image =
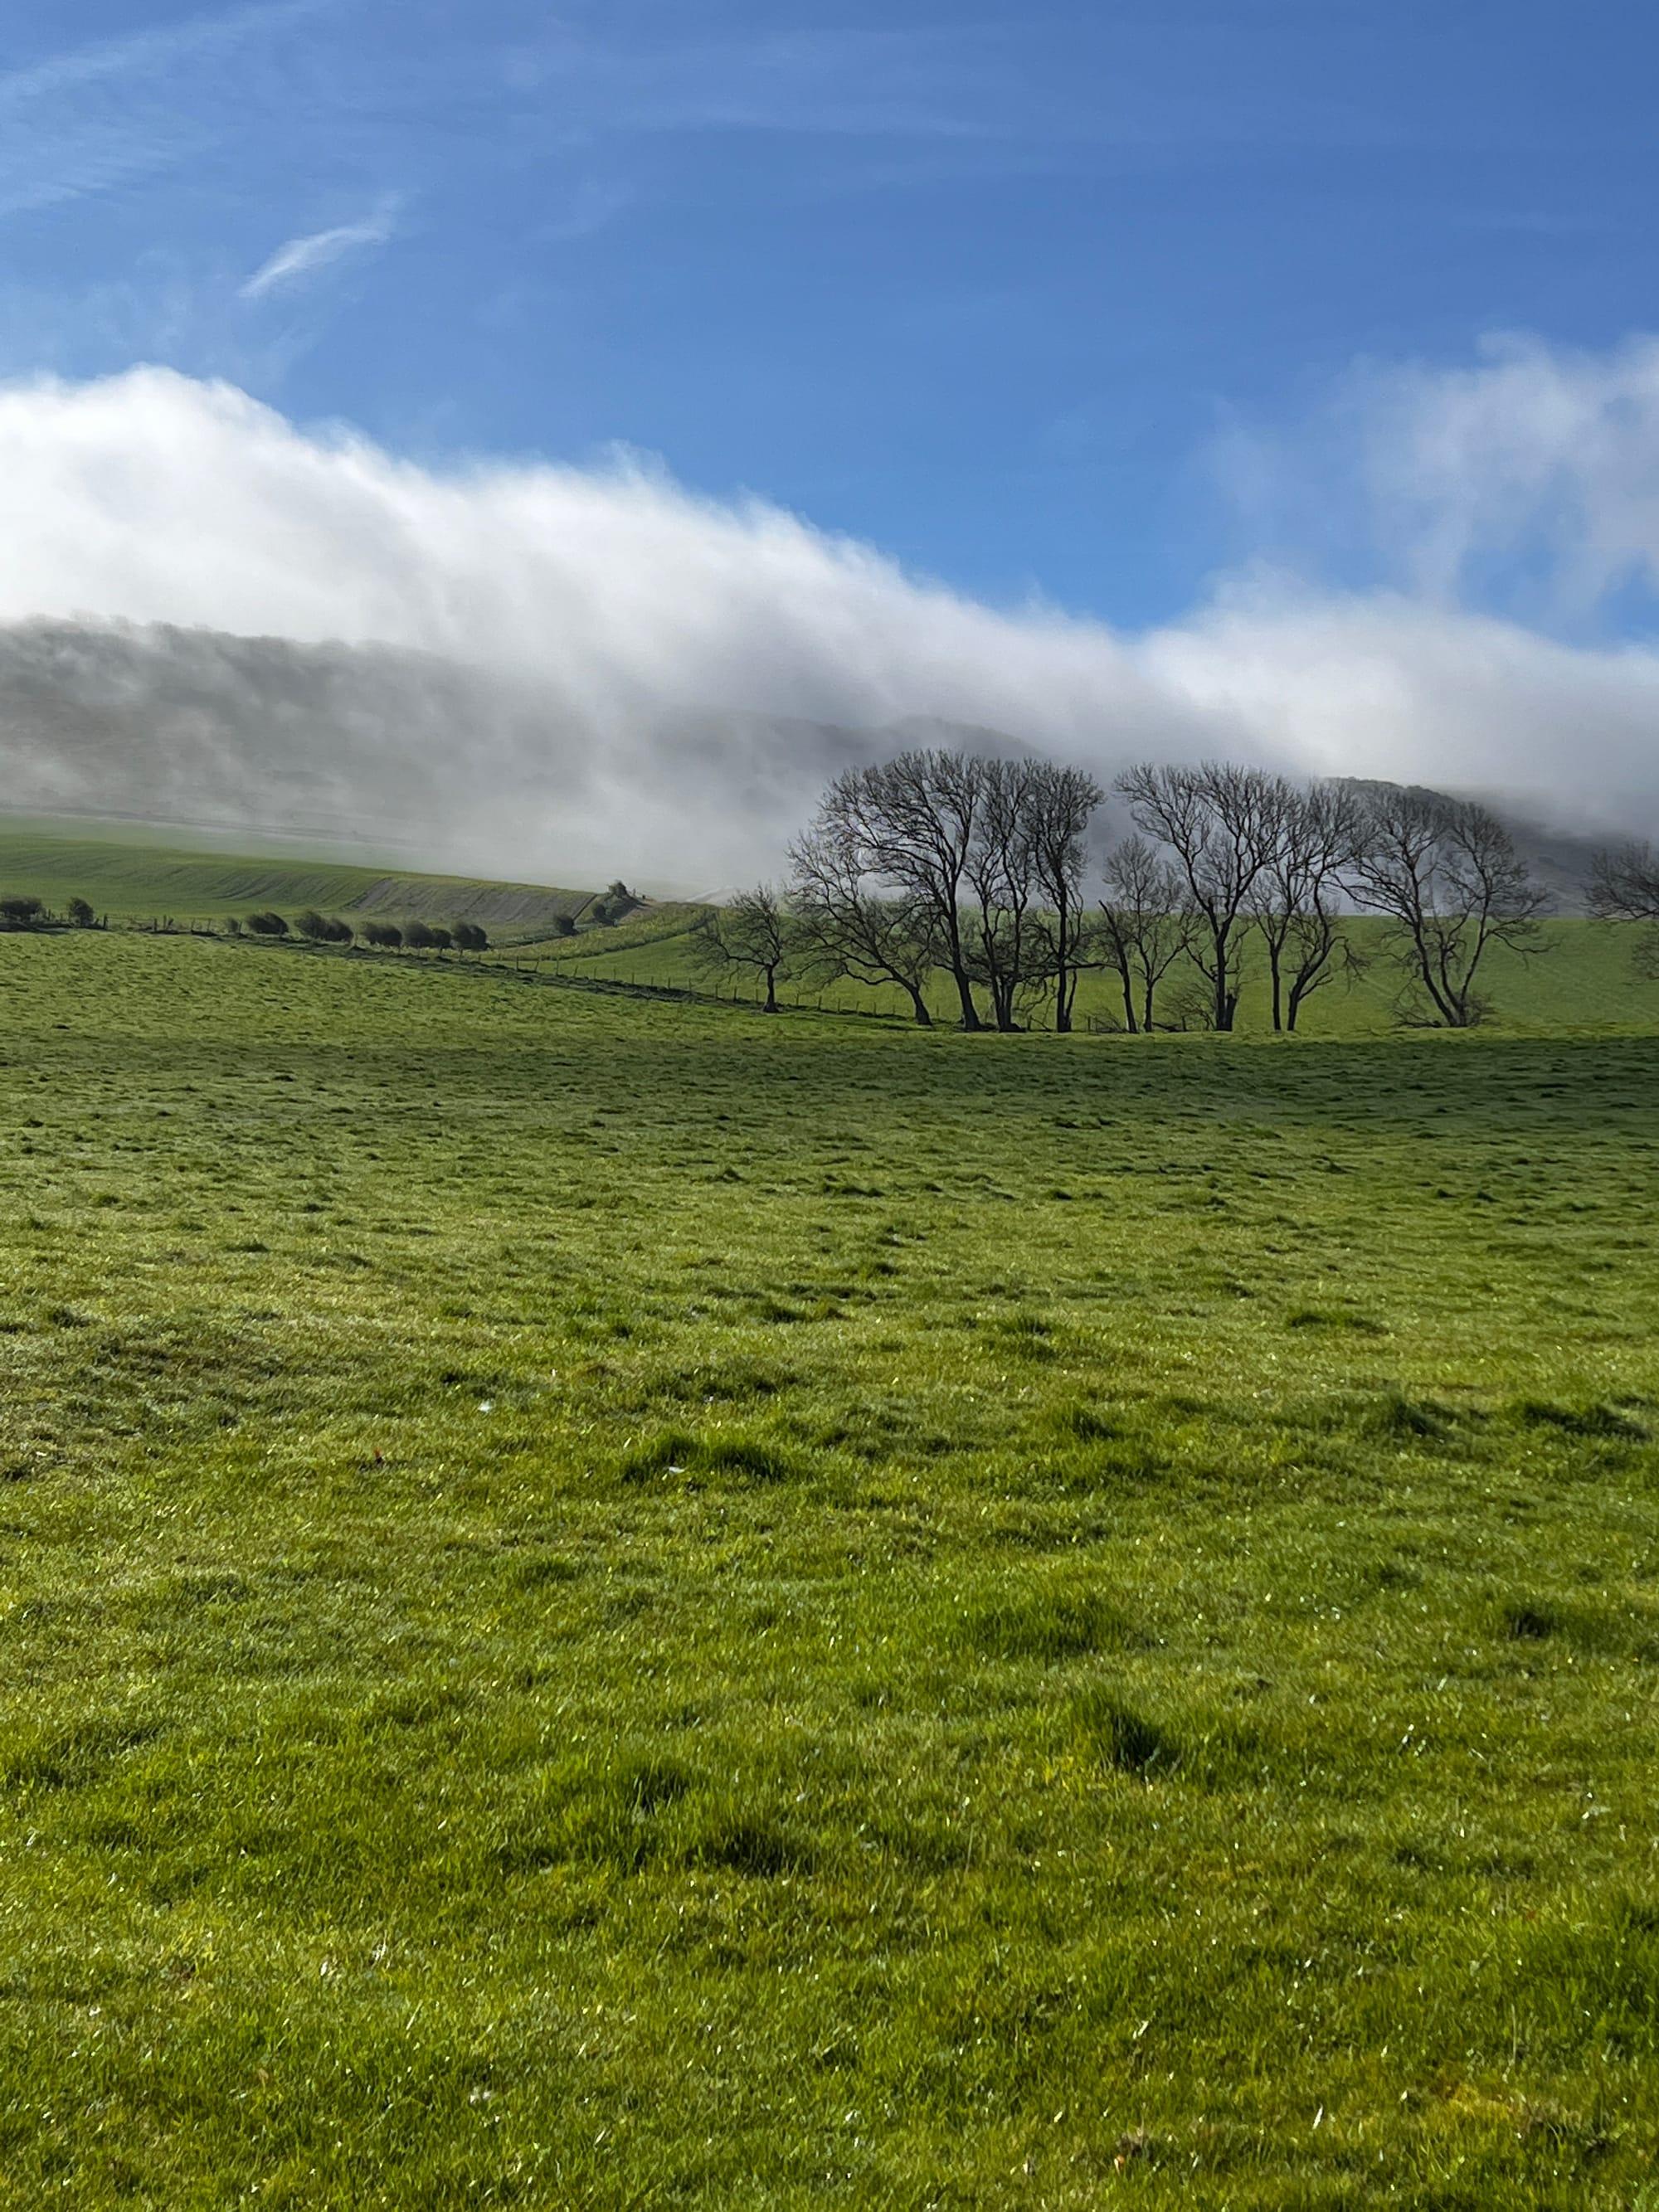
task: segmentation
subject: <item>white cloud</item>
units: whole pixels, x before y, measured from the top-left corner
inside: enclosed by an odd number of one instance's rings
[[[148,368],[81,387],[38,382],[0,388],[0,622],[75,616],[418,648],[486,671],[512,708],[454,708],[442,731],[352,726],[333,782],[342,827],[374,828],[350,749],[403,757],[435,853],[527,875],[588,865],[710,882],[771,865],[829,770],[872,730],[929,715],[1000,730],[1109,769],[1129,757],[1221,752],[1297,767],[1510,788],[1566,823],[1607,827],[1659,817],[1653,732],[1659,727],[1659,654],[1644,645],[1571,643],[1432,596],[1398,590],[1345,596],[1297,581],[1236,583],[1182,622],[1138,636],[1040,608],[1006,612],[975,602],[761,502],[728,507],[695,498],[653,471],[478,464],[439,472],[398,459],[346,433],[307,434],[233,388]],[[1637,543],[1637,523],[1615,508],[1615,543]],[[1442,398],[1426,386],[1413,421],[1428,422]],[[263,744],[281,750],[280,716]]]
[[[296,282],[361,249],[386,243],[394,235],[398,202],[392,195],[383,198],[371,214],[356,222],[295,238],[284,244],[239,288],[241,298],[257,300],[279,287]]]
[[[1340,557],[1429,602],[1499,608],[1534,623],[1583,636],[1616,596],[1627,617],[1632,592],[1659,617],[1659,337],[1641,334],[1604,354],[1553,349],[1525,336],[1488,338],[1473,366],[1370,365],[1354,373],[1328,408],[1278,438],[1237,430],[1224,445],[1222,465],[1258,539],[1305,567]]]

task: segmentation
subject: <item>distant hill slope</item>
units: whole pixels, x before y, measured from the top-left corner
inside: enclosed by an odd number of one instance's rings
[[[85,896],[99,911],[121,916],[217,917],[269,905],[290,913],[307,905],[331,912],[476,921],[511,936],[553,929],[559,915],[580,912],[592,896],[586,890],[420,873],[277,855],[246,855],[146,844],[138,836],[67,836],[0,819],[0,890],[35,893],[59,908],[73,896]]]

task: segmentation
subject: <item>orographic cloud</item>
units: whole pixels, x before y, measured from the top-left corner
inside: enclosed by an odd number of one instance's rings
[[[1285,568],[1225,586],[1182,623],[1136,635],[1045,609],[996,610],[761,501],[727,507],[694,497],[645,465],[596,471],[477,462],[439,471],[400,459],[344,431],[307,432],[234,389],[142,368],[83,386],[35,382],[0,390],[0,623],[115,623],[436,656],[464,674],[429,687],[442,712],[417,711],[422,688],[402,661],[377,713],[374,656],[307,720],[282,691],[298,664],[274,649],[258,675],[219,654],[212,683],[190,672],[188,641],[158,631],[122,647],[125,744],[136,775],[190,730],[251,819],[267,814],[286,759],[339,830],[372,836],[394,789],[428,855],[553,876],[591,866],[712,884],[770,866],[833,768],[936,720],[988,729],[1110,769],[1127,758],[1219,752],[1293,768],[1507,789],[1567,826],[1609,827],[1653,816],[1659,655],[1644,644],[1601,642],[1471,608],[1458,591],[1469,555],[1385,587],[1338,593]],[[14,718],[12,753],[64,746],[105,661],[68,688],[66,714]],[[1624,500],[1610,578],[1654,556],[1659,503]],[[1431,522],[1503,444],[1483,434],[1443,467]],[[1397,400],[1392,437],[1423,431],[1448,395],[1425,383]],[[45,632],[14,628],[13,659],[28,638],[34,696]],[[1589,535],[1596,481],[1586,477],[1571,509]],[[1510,535],[1539,526],[1533,510],[1498,518]],[[1508,362],[1494,362],[1491,404],[1502,411]],[[1465,498],[1466,538],[1478,537],[1485,508]],[[1567,438],[1547,479],[1558,507]],[[145,718],[145,684],[173,704]]]

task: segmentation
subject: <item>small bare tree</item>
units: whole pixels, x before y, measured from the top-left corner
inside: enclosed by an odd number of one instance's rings
[[[1586,903],[1591,915],[1602,921],[1659,925],[1659,856],[1649,842],[1632,841],[1595,852]],[[1633,946],[1633,964],[1638,974],[1649,978],[1659,976],[1659,926],[1643,928]]]
[[[1634,841],[1596,850],[1593,857],[1591,878],[1587,900],[1589,913],[1601,920],[1659,921],[1659,856],[1649,842]]]
[[[924,909],[957,990],[963,1029],[975,1031],[983,1027],[975,999],[962,911],[968,865],[978,824],[986,763],[958,754],[932,750],[905,752],[890,761],[843,773],[831,784],[822,805],[815,830],[844,844],[857,858],[861,873]]]
[[[698,927],[695,950],[702,965],[718,969],[742,969],[765,978],[765,1012],[777,1012],[776,982],[788,974],[800,945],[800,937],[787,895],[768,883],[736,895],[726,905],[710,910]]]
[[[1384,787],[1364,795],[1363,847],[1349,873],[1357,899],[1386,918],[1385,947],[1408,979],[1400,1010],[1402,1018],[1452,1028],[1474,1027],[1490,1012],[1490,1004],[1476,989],[1476,978],[1490,946],[1499,944],[1526,956],[1543,948],[1537,920],[1547,900],[1533,881],[1502,823],[1481,805],[1419,789]]]
[[[1234,1027],[1239,992],[1239,958],[1249,896],[1273,851],[1278,779],[1253,769],[1211,761],[1194,769],[1142,764],[1121,775],[1115,785],[1138,828],[1166,845],[1186,889],[1182,902],[1194,915],[1189,954],[1210,988],[1212,1027],[1224,1032]]]
[[[1245,902],[1268,955],[1273,1030],[1294,1031],[1305,1000],[1330,981],[1358,973],[1364,963],[1340,925],[1345,872],[1355,863],[1364,847],[1364,824],[1358,801],[1350,788],[1333,783],[1303,787],[1273,778],[1266,798],[1274,824],[1270,852]]]
[[[931,907],[915,895],[882,897],[872,890],[856,846],[846,836],[822,828],[803,836],[789,850],[793,878],[790,897],[799,933],[802,971],[825,980],[842,976],[871,988],[893,984],[908,994],[916,1024],[931,1027],[932,1017],[924,993],[928,978],[940,962],[940,944]]]
[[[988,989],[994,1026],[1004,1034],[1018,1029],[1021,991],[1033,981],[1037,946],[1034,906],[1036,890],[1031,793],[1036,763],[993,758],[977,762],[980,788],[974,829],[964,864],[963,878],[969,899],[964,930],[965,956],[970,974]]]
[[[1034,927],[1043,967],[1054,991],[1054,1028],[1061,1034],[1071,1031],[1078,976],[1086,958],[1087,911],[1082,888],[1088,863],[1088,828],[1105,794],[1093,777],[1080,769],[1039,760],[1030,764],[1027,791],[1030,861],[1041,904]]]
[[[1095,937],[1103,964],[1115,970],[1121,990],[1126,1028],[1131,1032],[1154,1029],[1156,994],[1170,969],[1189,951],[1193,917],[1186,904],[1187,887],[1184,879],[1139,834],[1132,834],[1110,849],[1105,865],[1106,896],[1100,901]]]

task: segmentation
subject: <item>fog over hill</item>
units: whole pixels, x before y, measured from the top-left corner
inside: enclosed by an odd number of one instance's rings
[[[921,716],[873,730],[752,714],[691,714],[672,722],[641,719],[629,741],[615,732],[603,750],[577,704],[551,688],[405,649],[236,636],[173,626],[38,621],[0,626],[0,811],[91,817],[369,846],[431,866],[530,877],[600,879],[619,871],[691,890],[775,865],[824,783],[844,767],[911,745],[939,744],[988,753],[1024,749],[1012,733]],[[1504,807],[1557,902],[1571,907],[1592,841],[1544,828]],[[665,810],[672,810],[673,842],[660,837]],[[1094,761],[1104,780],[1118,762]]]
[[[601,878],[622,870],[689,879],[763,861],[798,825],[817,788],[842,766],[916,738],[743,714],[689,714],[671,730],[642,720],[632,747],[612,739],[604,751],[579,708],[553,689],[407,649],[238,636],[170,626],[35,621],[0,627],[0,811],[102,818],[369,845],[429,865],[508,874]],[[641,843],[641,829],[677,797],[696,839]]]
[[[641,465],[413,465],[343,431],[305,432],[231,387],[145,368],[94,384],[0,386],[0,805],[365,842],[429,866],[566,883],[623,875],[696,890],[773,871],[828,776],[847,763],[927,738],[1030,746],[1110,774],[1129,760],[1224,757],[1297,773],[1387,778],[1499,794],[1542,829],[1578,836],[1655,827],[1659,653],[1642,643],[1595,646],[1458,605],[1442,583],[1346,592],[1243,571],[1176,623],[1133,635],[1043,606],[989,607],[761,502],[700,500]],[[1623,389],[1582,398],[1580,413],[1611,407]],[[1433,518],[1447,503],[1431,482],[1422,496]]]

